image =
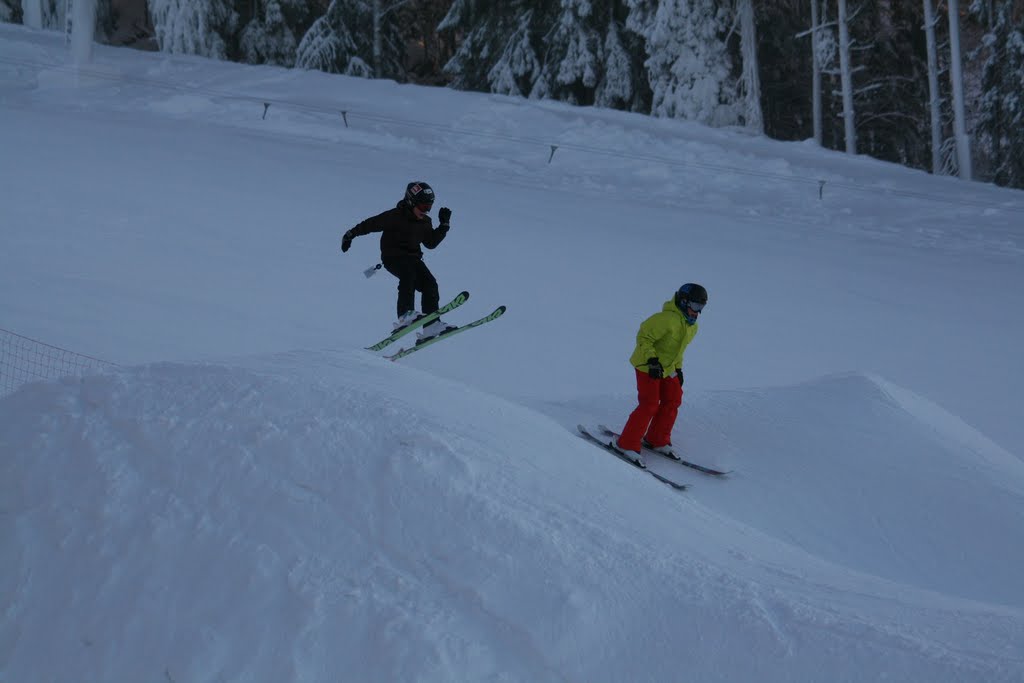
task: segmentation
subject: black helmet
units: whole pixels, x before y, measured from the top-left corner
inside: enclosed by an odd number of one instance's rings
[[[686,283],[679,288],[675,295],[675,304],[682,312],[687,321],[691,323],[696,322],[697,316],[703,308],[708,303],[708,295],[707,291],[703,286],[693,283]]]
[[[428,213],[433,204],[435,199],[433,190],[427,183],[420,181],[413,181],[408,184],[405,194],[404,200],[409,207],[421,207],[421,211]]]

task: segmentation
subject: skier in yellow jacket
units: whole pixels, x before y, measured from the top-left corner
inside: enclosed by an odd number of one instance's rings
[[[684,350],[698,331],[697,318],[707,303],[708,297],[706,289],[699,284],[686,283],[676,292],[673,298],[664,304],[662,311],[651,316],[642,323],[637,334],[637,343],[630,360],[635,369],[639,404],[629,417],[616,444],[620,450],[639,453],[642,446],[668,453],[671,446],[671,434],[682,399],[684,379],[682,365]]]

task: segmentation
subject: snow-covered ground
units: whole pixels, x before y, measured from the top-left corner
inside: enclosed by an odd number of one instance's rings
[[[1019,292],[1024,290],[1024,193],[927,175],[874,161],[673,121],[500,97],[97,47],[93,63],[75,72],[61,36],[0,24],[0,328],[119,364],[110,373],[24,385],[0,402],[0,681],[760,681],[1024,681],[1024,437]],[[426,256],[446,298],[468,288],[473,297],[449,319],[461,323],[506,303],[504,318],[394,364],[362,349],[387,332],[394,314],[394,278],[361,274],[378,260],[376,239],[364,236],[343,256],[339,235],[358,221],[392,206],[410,179],[428,180],[454,215],[447,241]],[[686,358],[686,394],[673,439],[692,460],[735,470],[720,481],[663,461],[651,466],[692,486],[680,494],[577,438],[576,423],[621,425],[636,401],[629,355],[637,326],[687,280],[705,284],[711,299]]]

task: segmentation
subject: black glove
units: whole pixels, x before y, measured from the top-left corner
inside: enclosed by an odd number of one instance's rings
[[[657,357],[650,357],[647,362],[649,376],[654,379],[662,379],[664,372],[663,368]]]
[[[450,222],[451,214],[451,210],[447,207],[443,207],[438,211],[439,222],[440,226],[444,227],[448,227]]]
[[[345,232],[342,238],[341,247],[341,252],[347,252],[351,246],[352,241],[353,237],[351,229],[350,231]]]
[[[681,387],[682,387],[684,383],[684,378],[683,371],[680,367],[677,371],[677,377],[679,381]]]

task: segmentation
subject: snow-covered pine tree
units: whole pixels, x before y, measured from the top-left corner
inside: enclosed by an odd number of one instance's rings
[[[537,36],[538,32],[534,27],[535,10],[529,10],[518,17],[517,25],[507,40],[496,62],[488,72],[487,77],[490,92],[516,96],[529,95],[539,98],[547,96],[543,85],[535,90],[542,67],[542,63],[535,45],[539,40]]]
[[[625,109],[638,109],[637,104],[647,92],[643,82],[643,43],[634,35],[623,32],[627,8],[622,0],[560,0],[558,11],[555,15],[545,15],[544,22],[551,25],[543,41],[543,66],[530,96],[549,97],[571,103]]]
[[[486,33],[485,26],[488,16],[488,11],[481,0],[454,0],[446,15],[437,26],[437,32],[446,31],[462,35],[455,55],[443,66],[443,72],[451,78],[451,86],[458,89],[481,91],[485,89],[485,75],[489,68],[488,62],[483,55],[484,47],[490,47],[491,41]]]
[[[623,26],[610,10],[604,40],[602,55],[602,64],[603,76],[596,87],[594,103],[598,106],[611,108],[636,110],[647,106],[642,100],[640,83],[642,67],[642,61],[631,52],[623,37]]]
[[[461,89],[517,95],[527,95],[532,93],[542,65],[542,39],[552,22],[546,20],[551,3],[544,0],[508,0],[498,3],[482,0],[454,0],[450,10],[438,27],[439,31],[449,30],[462,34],[462,41],[457,51],[444,67],[444,71],[452,80],[452,86]]]
[[[404,60],[404,45],[395,12],[382,12],[380,29],[381,45],[379,73],[374,74],[374,33],[373,29],[374,3],[380,0],[332,0],[325,14],[315,21],[303,37],[297,49],[296,67],[370,78],[374,77],[391,78],[401,81],[405,79]]]
[[[226,58],[226,40],[231,37],[236,29],[238,17],[230,0],[147,0],[149,10],[158,44],[163,52],[198,55],[218,59]]]
[[[990,3],[974,2],[971,8],[974,13],[988,20],[989,29],[983,40],[988,55],[984,64],[982,78],[983,95],[981,99],[978,126],[986,151],[990,158],[992,178],[997,184],[1024,189],[1024,11],[1014,12],[1012,0],[1000,0],[990,9]]]
[[[341,11],[336,3],[332,3],[325,14],[313,22],[297,46],[295,67],[303,69],[317,70],[333,73],[344,73],[355,65],[357,47],[345,24],[340,18]],[[362,63],[366,71],[360,75],[369,77],[369,67]]]
[[[552,98],[571,103],[588,105],[594,102],[595,91],[604,74],[603,53],[604,45],[601,34],[605,7],[594,7],[607,4],[596,0],[560,0],[559,13],[552,28],[544,38],[545,53],[542,67],[532,91],[533,95],[542,98]]]
[[[724,39],[729,28],[728,13],[714,0],[627,0],[629,10],[626,27],[644,38],[647,54],[645,64],[652,93],[651,115],[682,118],[716,126],[733,125],[740,121],[731,59]]]
[[[290,67],[295,64],[298,43],[293,28],[295,24],[289,21],[289,17],[302,16],[305,12],[306,3],[302,0],[254,0],[255,14],[242,31],[240,39],[241,59],[251,64],[271,64]]]

